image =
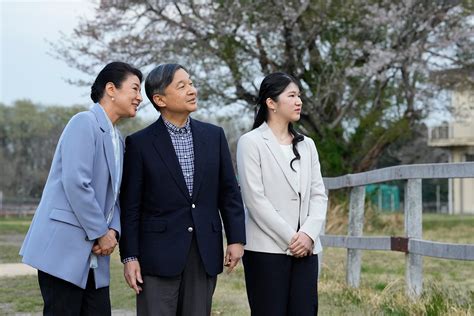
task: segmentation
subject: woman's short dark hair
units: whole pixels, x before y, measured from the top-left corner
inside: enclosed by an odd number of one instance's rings
[[[99,73],[92,86],[91,87],[91,97],[92,101],[96,103],[100,101],[104,95],[105,87],[107,83],[111,82],[118,88],[120,88],[122,84],[127,78],[129,75],[133,75],[137,76],[140,82],[142,82],[143,76],[140,70],[134,67],[129,64],[122,62],[111,62],[104,67]]]
[[[161,64],[152,70],[148,75],[145,82],[145,88],[146,94],[148,98],[154,107],[159,111],[159,107],[154,103],[153,96],[156,94],[164,95],[166,87],[170,85],[173,80],[175,74],[180,68],[188,72],[186,68],[179,64],[167,63],[169,64]]]
[[[252,129],[258,128],[262,124],[268,120],[268,107],[265,101],[269,98],[278,103],[278,99],[281,93],[292,83],[296,84],[301,92],[302,88],[300,82],[294,77],[283,72],[276,72],[266,76],[263,80],[260,87],[257,102],[258,109]],[[295,154],[295,158],[290,163],[290,167],[294,170],[292,165],[294,161],[300,159],[300,155],[297,149],[297,143],[304,140],[304,136],[298,133],[295,129],[292,123],[289,123],[288,130],[293,136],[292,145],[293,153]]]

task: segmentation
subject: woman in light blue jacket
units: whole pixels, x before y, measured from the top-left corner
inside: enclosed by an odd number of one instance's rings
[[[134,117],[142,100],[141,87],[142,74],[139,70],[125,63],[114,62],[109,64],[100,72],[91,88],[91,98],[95,103],[90,110],[76,114],[67,124],[59,140],[42,197],[20,251],[23,262],[37,269],[40,289],[43,297],[45,315],[111,315],[109,291],[109,261],[120,234],[120,211],[118,201],[118,191],[121,180],[124,145],[123,140],[115,124],[120,118]]]

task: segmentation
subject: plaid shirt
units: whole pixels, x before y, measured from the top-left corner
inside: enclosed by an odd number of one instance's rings
[[[185,181],[190,195],[191,197],[193,190],[194,168],[194,154],[192,133],[191,132],[190,120],[189,117],[183,127],[178,127],[168,121],[163,117],[163,120],[166,127],[171,138],[172,143],[180,165],[182,170]],[[128,262],[135,261],[139,259],[135,257],[128,257],[123,260],[124,264]]]
[[[194,157],[193,140],[190,123],[189,117],[183,127],[178,127],[170,122],[163,118],[164,123],[170,135],[171,139],[173,145],[180,165],[182,170],[183,174],[190,196],[192,195],[193,191],[194,165]]]

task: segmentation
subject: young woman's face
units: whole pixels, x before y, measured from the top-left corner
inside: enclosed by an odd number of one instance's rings
[[[300,91],[297,85],[292,82],[285,89],[278,97],[278,100],[275,104],[274,109],[277,110],[273,114],[282,118],[290,122],[294,122],[299,120],[301,115],[302,103],[300,96]],[[272,111],[272,109],[269,110]]]
[[[135,117],[139,105],[143,99],[141,93],[141,87],[139,78],[135,75],[130,75],[122,82],[121,87],[116,89],[114,105],[116,110],[119,117]]]

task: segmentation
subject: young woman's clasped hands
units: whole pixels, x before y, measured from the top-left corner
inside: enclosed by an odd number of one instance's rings
[[[297,232],[293,237],[290,242],[288,249],[291,253],[294,256],[298,258],[307,256],[308,255],[312,254],[314,243],[313,241],[306,233],[302,232]]]

